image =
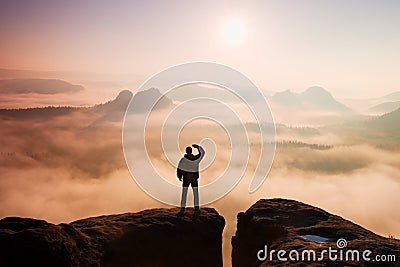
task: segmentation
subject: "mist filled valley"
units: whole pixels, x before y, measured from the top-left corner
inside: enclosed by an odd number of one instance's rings
[[[230,258],[230,238],[235,231],[236,215],[261,198],[279,197],[299,200],[322,208],[351,220],[383,236],[400,236],[400,211],[397,204],[400,187],[400,136],[400,108],[382,115],[363,115],[337,105],[324,110],[314,104],[319,103],[325,107],[321,99],[302,100],[299,116],[293,116],[291,109],[283,109],[285,102],[280,98],[276,102],[273,95],[269,101],[276,121],[276,151],[274,161],[267,179],[255,193],[248,194],[248,186],[256,166],[260,143],[251,142],[249,161],[243,177],[240,182],[229,194],[208,206],[215,207],[227,220],[224,236],[224,258]],[[122,126],[126,108],[132,96],[130,91],[122,91],[115,99],[106,103],[87,107],[55,107],[0,110],[1,132],[0,166],[1,170],[0,189],[0,217],[18,216],[44,219],[55,223],[66,222],[81,218],[98,215],[138,211],[155,207],[168,207],[145,194],[132,179],[125,162],[122,147]],[[227,168],[231,147],[227,134],[220,125],[197,119],[183,128],[179,141],[181,150],[186,146],[206,138],[213,139],[217,150],[215,158],[201,174],[200,185],[212,183]],[[159,172],[171,183],[180,184],[175,175],[175,169],[164,156],[158,131],[149,124],[146,139],[150,159]],[[170,105],[174,106],[175,102],[167,101],[165,105],[155,109],[153,114],[157,123],[157,114],[164,114]],[[249,136],[257,135],[257,127],[250,121],[244,124]],[[292,124],[281,122],[290,117]],[[232,166],[239,169],[241,163],[236,163]],[[317,95],[326,93],[318,88]],[[327,122],[321,125],[321,118]]]

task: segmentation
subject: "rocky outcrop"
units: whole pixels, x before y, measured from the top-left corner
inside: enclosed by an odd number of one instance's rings
[[[380,236],[362,227],[340,217],[329,213],[316,207],[292,200],[280,199],[264,199],[258,201],[245,212],[239,213],[236,233],[232,240],[232,267],[273,266],[395,266],[400,266],[400,240]],[[336,254],[332,251],[332,259],[326,252],[322,255],[322,250],[329,250],[329,248],[337,250]],[[376,255],[385,255],[386,262],[377,262]],[[372,253],[366,256],[370,261],[364,259],[361,254],[368,249]],[[352,252],[348,250],[359,250],[359,262],[355,251],[353,260]],[[278,258],[278,250],[284,250],[285,254]],[[289,254],[293,249],[299,253],[299,258],[293,251],[290,259]],[[309,250],[316,251],[315,261],[313,255]],[[340,251],[344,254],[341,258]],[[335,254],[337,259],[333,260]],[[310,252],[310,261],[308,255]],[[394,255],[394,259],[390,255]]]
[[[115,99],[104,104],[97,105],[90,109],[85,112],[95,112],[102,115],[90,126],[99,126],[106,125],[110,122],[116,122],[120,123],[124,118],[127,107],[133,96],[132,92],[128,90],[122,90]]]
[[[186,215],[182,217],[176,217],[178,209],[172,209],[153,209],[140,212],[96,217],[80,220],[67,224],[54,225],[45,221],[26,218],[8,217],[0,220],[0,250],[1,266],[39,266],[43,267],[102,266],[124,267],[135,266],[222,266],[222,233],[225,223],[224,219],[212,208],[203,208],[200,215],[194,216],[193,209],[187,209]]]
[[[133,97],[132,102],[133,100],[133,105],[129,110],[128,108],[127,112],[138,113],[145,112],[149,112],[150,110],[148,109],[155,110],[160,110],[173,107],[173,101],[159,91],[159,89],[155,88],[149,88],[149,89],[141,91],[136,92],[136,93]],[[153,107],[149,106],[149,105],[155,103],[157,104]]]

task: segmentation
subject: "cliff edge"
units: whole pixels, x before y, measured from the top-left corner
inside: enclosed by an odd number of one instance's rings
[[[400,266],[400,240],[380,236],[360,226],[338,216],[329,213],[319,208],[296,201],[285,199],[261,199],[244,212],[238,213],[237,232],[232,238],[232,267],[272,266],[396,266]],[[369,260],[364,259],[362,253],[368,249],[371,253],[365,252]],[[330,258],[328,253],[329,247],[337,252],[332,252]],[[357,254],[354,250],[358,251],[360,260],[357,260]],[[277,255],[280,250],[285,251],[280,253],[280,259]],[[322,254],[323,249],[327,251]]]
[[[39,266],[43,267],[52,266],[64,267],[87,266],[111,266],[115,267],[124,266],[128,267],[163,266],[222,266],[222,233],[225,223],[224,218],[211,208],[203,208],[199,216],[194,216],[192,209],[188,208],[186,215],[180,218],[176,216],[179,209],[173,208],[171,209],[152,209],[139,212],[114,215],[109,215],[84,219],[65,224],[54,225],[43,220],[37,220],[28,218],[8,217],[0,220],[0,248],[1,266]]]

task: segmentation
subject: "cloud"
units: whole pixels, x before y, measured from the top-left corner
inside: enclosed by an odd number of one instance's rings
[[[319,150],[308,148],[279,148],[282,156],[277,159],[280,165],[280,166],[305,172],[332,174],[346,174],[359,169],[366,168],[376,160],[370,152],[378,150],[373,148],[365,146],[338,146],[330,149]]]
[[[95,215],[142,210],[148,208],[161,206],[158,202],[145,195],[134,183],[127,170],[123,156],[121,134],[121,123],[111,123],[107,122],[93,126],[94,122],[106,114],[94,109],[70,110],[64,113],[56,114],[54,109],[47,109],[44,114],[26,115],[15,113],[8,115],[4,112],[0,113],[1,128],[0,171],[2,175],[0,182],[0,217],[11,216],[19,216],[41,218],[57,223]],[[31,111],[18,111],[22,113]],[[137,195],[141,196],[139,201]]]
[[[76,179],[99,178],[123,167],[124,163],[121,147],[121,125],[107,124],[96,127],[88,127],[103,114],[83,110],[79,111],[66,109],[65,114],[55,115],[56,110],[49,109],[41,114],[23,117],[17,114],[10,117],[3,116],[0,132],[2,136],[1,160],[3,167],[22,169],[50,167],[55,168],[65,168]],[[19,111],[23,113],[32,111]]]
[[[49,109],[40,114],[22,115],[10,115],[1,111],[0,146],[0,217],[11,216],[21,216],[39,218],[57,223],[97,215],[126,212],[132,212],[155,207],[167,207],[145,194],[131,178],[124,161],[121,140],[121,122],[111,123],[107,122],[94,126],[94,122],[106,114],[90,109],[70,110],[53,114],[54,110]],[[400,181],[398,175],[400,168],[400,151],[388,151],[366,144],[334,145],[332,149],[320,150],[310,148],[286,147],[278,146],[274,163],[267,180],[255,194],[249,194],[247,189],[260,152],[256,148],[250,156],[250,163],[242,180],[236,188],[226,196],[212,204],[228,221],[224,234],[224,259],[230,261],[230,237],[235,233],[237,213],[245,210],[260,198],[281,197],[295,199],[317,206],[344,217],[380,234],[400,236],[400,210],[396,205],[400,188]],[[230,146],[225,145],[227,139],[222,129],[204,132],[204,125],[200,121],[182,130],[181,144],[182,148],[193,140],[201,140],[203,135],[211,136],[218,144],[218,157],[208,169],[201,173],[200,184],[210,182],[223,171],[229,159]],[[148,136],[150,143],[150,154],[155,167],[173,182],[177,183],[174,167],[167,162],[158,145],[160,130],[151,129]],[[323,134],[316,136],[321,140],[328,140],[330,135]]]

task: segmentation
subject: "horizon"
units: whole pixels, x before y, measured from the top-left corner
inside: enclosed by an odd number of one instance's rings
[[[85,108],[103,104],[115,100],[121,92],[126,91],[136,94],[139,86],[133,87],[121,82],[113,81],[104,82],[107,85],[102,85],[103,82],[92,80],[87,80],[80,82],[78,78],[75,82],[69,82],[73,79],[68,79],[58,72],[53,72],[50,76],[41,74],[41,76],[35,75],[31,76],[27,75],[13,75],[7,76],[1,73],[5,70],[0,68],[0,86],[0,90],[6,89],[5,93],[0,91],[2,98],[0,102],[0,109],[23,109],[53,107],[81,107]],[[393,108],[384,112],[380,111],[370,113],[368,110],[368,104],[370,110],[380,105],[400,103],[400,97],[390,97],[396,94],[400,95],[400,91],[394,91],[387,94],[381,95],[371,98],[346,98],[335,96],[329,89],[315,85],[303,89],[299,91],[288,89],[280,91],[266,91],[260,88],[270,106],[274,107],[273,109],[281,107],[274,101],[275,96],[280,96],[284,93],[289,93],[296,97],[301,97],[303,93],[308,92],[314,88],[318,88],[331,95],[333,101],[345,106],[351,110],[361,115],[382,115],[396,109]],[[28,84],[14,86],[6,83],[6,87],[1,84],[2,81],[27,81],[31,82],[42,81],[48,82],[59,81],[73,88],[80,87],[80,90],[68,91],[60,91],[55,84],[52,91],[42,92],[40,90],[42,85],[33,85],[27,87]],[[206,91],[210,88],[205,84],[197,83],[198,88]],[[277,109],[278,114],[282,111]],[[108,82],[112,86],[107,86]],[[75,72],[74,75],[80,75]],[[27,91],[28,88],[32,88]]]
[[[132,88],[119,89],[122,90],[129,90],[134,93],[151,75],[147,77],[145,75],[124,73],[104,73],[100,72],[78,71],[54,70],[44,70],[0,68],[0,71],[23,72],[35,73],[37,74],[25,75],[24,74],[5,76],[0,76],[0,80],[11,79],[57,79],[66,81],[75,84],[81,85],[87,82],[118,82],[122,83],[135,84]],[[290,91],[294,93],[301,93],[312,87],[321,87],[333,95],[337,99],[371,99],[383,97],[393,93],[400,92],[400,88],[392,90],[381,91],[377,91],[368,95],[362,95],[358,94],[349,96],[339,94],[335,94],[335,92],[330,90],[324,86],[316,84],[311,84],[301,88],[297,86],[290,88],[283,88],[279,89],[259,87],[267,95]],[[97,79],[97,77],[105,77],[109,77],[105,80],[101,79]],[[347,91],[354,91],[350,89]]]

